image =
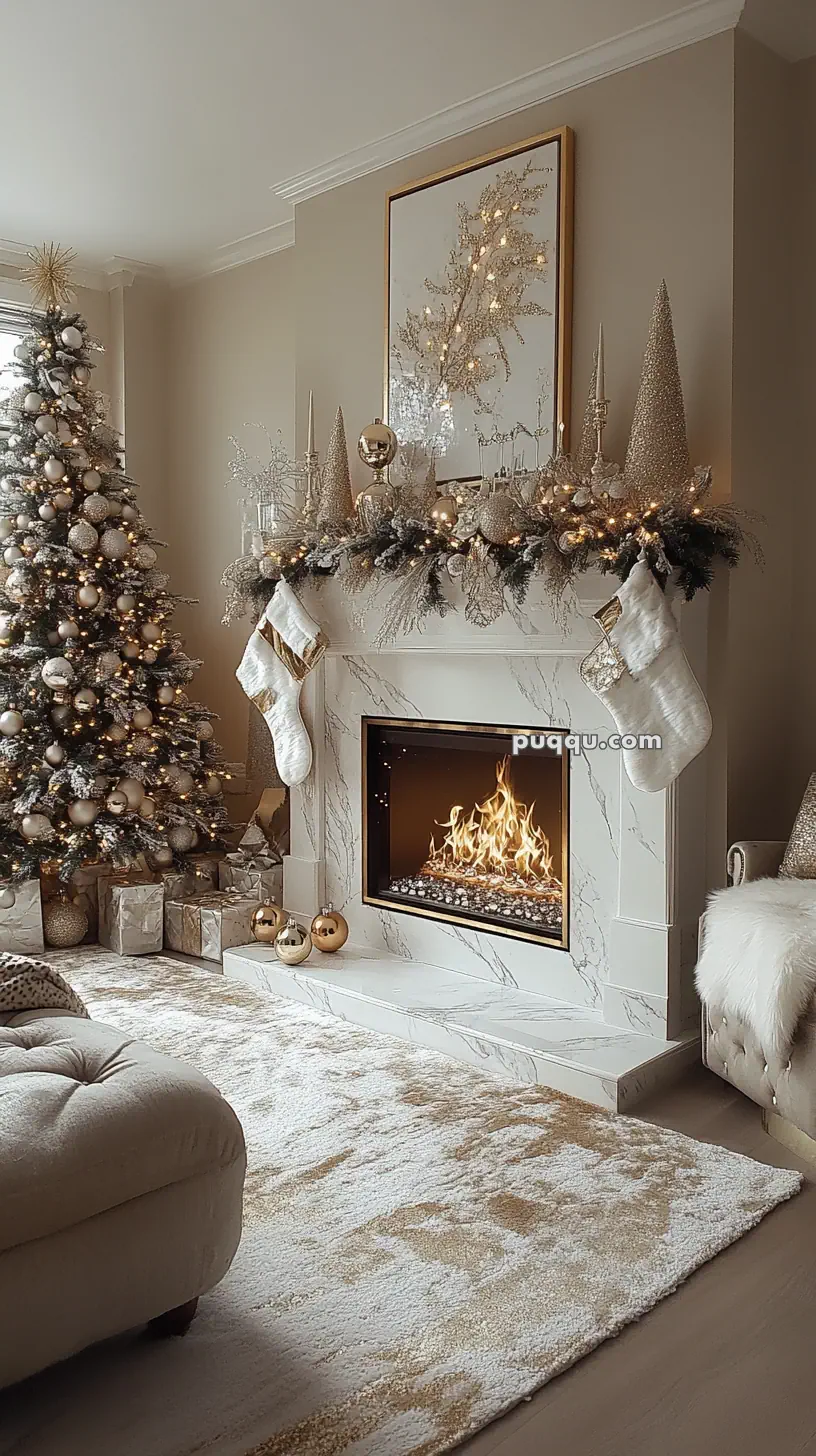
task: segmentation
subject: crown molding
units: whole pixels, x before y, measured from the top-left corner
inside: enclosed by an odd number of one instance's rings
[[[78,287],[105,292],[121,286],[130,286],[139,275],[156,279],[163,277],[163,271],[160,267],[132,259],[114,255],[100,265],[91,265],[78,260],[72,267],[72,281]],[[4,298],[8,296],[10,289],[14,294],[14,301],[29,304],[28,286],[22,282],[22,275],[30,266],[30,255],[34,246],[0,238],[0,275],[3,281],[2,290]]]
[[[168,275],[172,283],[180,285],[232,269],[292,247],[295,241],[295,227],[293,217],[279,223],[221,246],[210,255],[189,267],[173,271]]]
[[[793,63],[812,57],[816,52],[816,10],[809,0],[763,0],[746,0],[740,28],[744,30],[786,60]]]
[[[295,205],[449,139],[602,78],[737,27],[746,0],[698,0],[690,5],[530,73],[338,157],[325,164],[272,185],[273,194]]]

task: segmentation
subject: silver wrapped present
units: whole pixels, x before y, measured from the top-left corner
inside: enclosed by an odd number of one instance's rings
[[[99,880],[99,943],[122,955],[140,955],[153,953],[162,949],[163,929],[164,886],[147,878],[110,876]]]
[[[32,879],[19,884],[1,887],[14,893],[14,903],[6,909],[0,908],[0,951],[19,953],[41,952],[44,947],[40,879]]]
[[[217,891],[219,887],[219,866],[224,854],[202,854],[188,856],[186,862],[192,878],[192,893],[206,893],[210,891]]]
[[[229,856],[218,864],[218,883],[221,890],[233,890],[245,894],[254,894],[262,901],[271,900],[278,904],[282,903],[283,887],[283,864],[270,864],[264,867],[233,862],[238,856]]]
[[[216,892],[165,901],[165,948],[219,962],[225,949],[246,944],[251,940],[252,917],[260,902],[257,895],[243,895],[232,891]]]

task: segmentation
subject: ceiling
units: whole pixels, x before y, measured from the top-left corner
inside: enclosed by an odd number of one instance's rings
[[[3,105],[7,138],[12,126],[13,145],[4,147],[0,237],[30,244],[55,235],[89,264],[123,256],[182,275],[217,268],[287,243],[293,199],[542,97],[736,22],[742,0],[439,0],[160,0],[71,0],[38,0],[34,22],[28,6],[6,6],[3,21]],[[756,0],[757,5],[813,12],[812,0]],[[40,41],[47,53],[41,62],[35,54]]]

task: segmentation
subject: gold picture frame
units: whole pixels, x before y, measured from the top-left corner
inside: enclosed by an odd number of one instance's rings
[[[555,197],[548,199],[555,229],[554,254],[547,259],[554,275],[550,283],[555,305],[552,332],[551,423],[544,459],[557,444],[557,429],[561,427],[563,449],[569,449],[571,392],[574,218],[574,131],[564,126],[525,139],[515,144],[492,151],[393,189],[386,196],[385,219],[385,313],[383,418],[398,427],[392,398],[393,314],[394,281],[393,277],[395,205],[408,198],[482,171],[489,182],[489,168],[543,148],[542,161],[549,152],[550,168],[554,171]],[[476,472],[445,474],[444,466],[438,473],[438,479],[474,479]],[[444,269],[450,249],[440,238],[438,268]],[[446,205],[447,227],[450,232],[450,207]],[[550,361],[536,360],[539,365]]]

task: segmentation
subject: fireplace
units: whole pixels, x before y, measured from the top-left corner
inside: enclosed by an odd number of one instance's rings
[[[362,723],[363,902],[566,949],[568,945],[569,754],[564,746],[552,747],[552,738],[562,739],[560,731],[364,717]],[[529,746],[514,749],[514,737],[525,735]]]

